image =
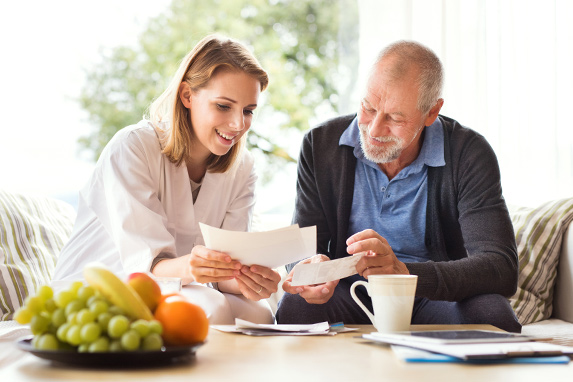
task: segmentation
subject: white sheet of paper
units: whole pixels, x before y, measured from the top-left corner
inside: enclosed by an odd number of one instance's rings
[[[262,232],[243,232],[224,230],[199,223],[202,232],[206,247],[215,250],[229,254],[232,258],[239,261],[245,265],[252,265],[256,264],[272,268],[276,268],[283,265],[292,263],[313,256],[316,252],[316,226],[300,228],[297,224],[275,230]]]
[[[312,285],[319,284],[344,278],[353,275],[357,273],[356,268],[357,263],[363,255],[356,255],[334,260],[316,263],[302,264],[297,264],[294,270],[291,286]]]

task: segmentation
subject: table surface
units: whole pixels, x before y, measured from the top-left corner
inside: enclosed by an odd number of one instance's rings
[[[0,358],[4,366],[0,371],[0,381],[94,381],[98,380],[113,381],[241,381],[280,381],[301,382],[309,380],[316,381],[355,381],[394,380],[403,382],[414,381],[436,381],[443,377],[464,382],[481,381],[542,381],[550,377],[552,381],[570,380],[573,376],[573,362],[566,365],[538,365],[530,364],[476,365],[453,363],[407,363],[397,358],[389,347],[371,343],[358,337],[375,329],[369,325],[355,325],[356,331],[338,334],[334,336],[284,336],[256,337],[233,333],[225,333],[211,328],[205,345],[200,348],[192,359],[184,363],[154,368],[124,370],[120,369],[91,369],[60,366],[17,349],[15,342],[0,342]],[[413,326],[412,330],[446,329],[442,326]],[[474,328],[492,330],[491,326],[470,326]],[[468,328],[468,326],[448,326],[447,329]]]

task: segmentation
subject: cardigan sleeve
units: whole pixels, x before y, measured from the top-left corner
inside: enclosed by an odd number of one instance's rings
[[[496,156],[484,137],[458,124],[454,129],[446,134],[449,139],[446,145],[446,168],[434,170],[430,177],[428,201],[427,238],[432,261],[406,264],[410,273],[419,275],[417,296],[436,300],[459,301],[478,294],[498,294],[509,297],[514,293],[517,287],[518,271],[518,260],[514,234],[510,217],[502,193],[500,173]]]

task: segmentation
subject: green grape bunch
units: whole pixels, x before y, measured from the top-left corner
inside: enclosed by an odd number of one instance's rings
[[[143,350],[148,351],[157,351],[162,349],[163,345],[161,322],[154,320],[132,319],[118,307],[114,305],[90,285],[85,285],[80,281],[72,282],[68,289],[62,290],[55,294],[52,288],[46,285],[40,287],[36,294],[27,297],[23,305],[15,312],[14,319],[21,324],[28,324],[33,335],[32,344],[34,348],[41,350],[67,350],[92,353],[101,352],[115,352]]]

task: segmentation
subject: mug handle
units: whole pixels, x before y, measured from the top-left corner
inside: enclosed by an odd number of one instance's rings
[[[364,281],[359,280],[359,281],[354,282],[351,286],[350,290],[351,296],[358,305],[367,315],[371,321],[374,326],[375,324],[375,318],[374,316],[356,295],[355,290],[356,286],[363,285],[367,290],[368,288],[368,283]]]

